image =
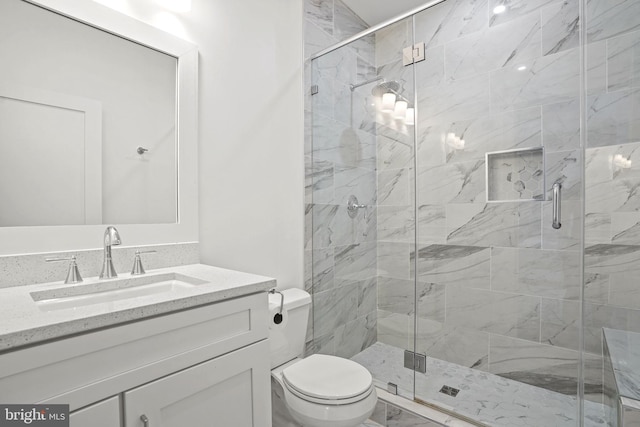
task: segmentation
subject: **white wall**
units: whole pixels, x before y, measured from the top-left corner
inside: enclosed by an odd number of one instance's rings
[[[198,45],[200,53],[200,105],[199,128],[200,244],[203,263],[271,276],[277,279],[280,287],[303,287],[303,194],[304,190],[302,64],[302,2],[298,0],[192,0],[192,10],[186,13],[167,14],[152,0],[99,0],[134,17],[168,30]]]

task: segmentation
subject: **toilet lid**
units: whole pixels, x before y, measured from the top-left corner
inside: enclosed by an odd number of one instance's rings
[[[314,354],[284,369],[282,373],[285,382],[293,389],[307,396],[321,399],[334,400],[347,399],[361,395],[370,390],[372,383],[372,377],[368,370],[357,363],[347,359],[326,355]]]

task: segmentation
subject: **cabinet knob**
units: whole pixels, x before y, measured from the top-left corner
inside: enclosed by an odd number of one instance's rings
[[[140,420],[143,422],[143,426],[145,427],[149,427],[149,420],[147,416],[143,414],[143,415],[140,416]]]

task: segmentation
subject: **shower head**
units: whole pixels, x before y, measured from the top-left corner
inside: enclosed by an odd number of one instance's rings
[[[380,97],[386,93],[390,93],[389,92],[397,94],[399,93],[401,88],[401,84],[397,81],[393,80],[389,81],[385,81],[383,80],[372,88],[371,93],[375,96]]]

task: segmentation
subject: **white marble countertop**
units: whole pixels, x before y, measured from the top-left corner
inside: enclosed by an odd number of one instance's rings
[[[62,282],[57,282],[0,289],[0,352],[9,351],[20,347],[119,324],[211,303],[264,291],[276,286],[276,281],[271,278],[199,264],[150,270],[143,276],[133,276],[121,273],[117,279],[103,280],[96,278],[85,279],[83,283],[65,286]],[[200,283],[195,285],[155,294],[68,308],[45,311],[34,300],[31,294],[44,291],[65,295],[81,294],[84,289],[108,289],[115,284],[121,285],[127,279],[149,278],[170,273],[174,273],[197,279]]]

